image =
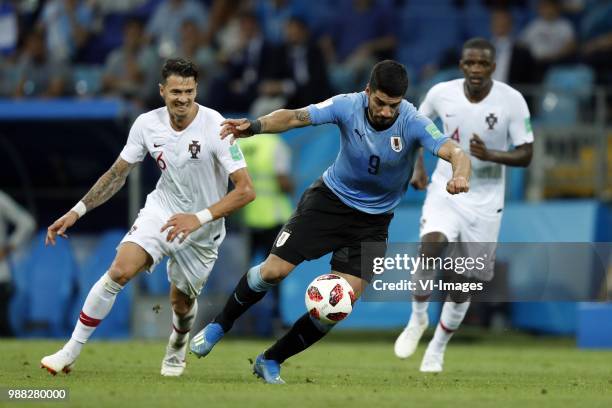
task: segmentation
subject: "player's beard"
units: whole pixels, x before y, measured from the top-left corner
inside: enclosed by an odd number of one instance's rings
[[[370,107],[368,107],[368,116],[370,120],[372,125],[378,130],[384,129],[389,127],[393,124],[397,117],[397,114],[390,118],[385,118],[381,116],[375,116]]]

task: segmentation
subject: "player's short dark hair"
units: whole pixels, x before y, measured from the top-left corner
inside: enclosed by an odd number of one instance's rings
[[[495,60],[496,51],[494,46],[491,42],[484,38],[479,37],[475,37],[468,40],[463,44],[462,53],[466,50],[470,49],[489,50],[491,54],[492,59]]]
[[[179,76],[185,78],[193,77],[196,83],[198,80],[198,68],[193,62],[180,58],[175,59],[168,59],[164,64],[162,70],[162,82],[165,83],[168,77],[172,75]]]
[[[403,64],[393,60],[386,60],[379,62],[373,67],[369,82],[369,87],[372,93],[379,90],[391,97],[403,97],[408,89],[408,75],[406,69]]]

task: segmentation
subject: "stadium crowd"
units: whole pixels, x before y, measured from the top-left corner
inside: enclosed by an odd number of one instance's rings
[[[612,2],[604,0],[439,0],[432,1],[402,0],[80,0],[0,0],[0,97],[15,98],[77,96],[118,96],[131,100],[143,109],[158,105],[157,76],[163,59],[171,57],[183,57],[195,61],[201,70],[198,101],[223,112],[248,112],[255,115],[281,107],[296,108],[324,99],[332,94],[363,87],[373,61],[383,58],[395,58],[408,65],[412,84],[425,81],[441,69],[455,67],[461,43],[467,38],[478,35],[490,38],[498,49],[496,78],[513,84],[539,83],[551,65],[584,62],[594,70],[597,84],[612,85]]]

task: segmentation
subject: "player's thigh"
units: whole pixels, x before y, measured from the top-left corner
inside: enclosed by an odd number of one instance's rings
[[[170,249],[179,245],[177,241],[169,244],[166,240],[166,234],[161,232],[161,227],[165,224],[164,217],[151,209],[143,208],[139,213],[131,228],[121,241],[120,245],[123,246],[127,244],[136,245],[143,249],[149,256],[151,261],[147,269],[152,269],[161,261],[163,257],[169,253]]]
[[[272,247],[270,253],[294,265],[298,265],[305,260],[317,259],[335,249],[346,245],[347,236],[346,227],[354,217],[354,210],[342,203],[333,192],[326,187],[322,181],[318,180],[308,189],[304,193],[294,213],[280,231]]]
[[[148,268],[153,262],[151,257],[140,245],[130,242],[124,242],[118,248],[117,253],[109,269],[109,274],[112,280],[122,285],[124,285],[140,272],[148,269]]]
[[[355,277],[366,282],[372,281],[375,260],[381,258],[385,257],[387,249],[388,233],[388,228],[394,214],[366,214],[362,213],[349,225],[345,229],[346,239],[342,242],[343,246],[334,251],[330,264],[333,270]]]
[[[449,199],[445,196],[446,192],[442,192],[429,188],[422,210],[422,214],[420,220],[420,228],[419,235],[422,241],[425,236],[433,234],[440,234],[444,236],[448,242],[452,242],[458,239],[461,225],[459,212],[455,209]]]

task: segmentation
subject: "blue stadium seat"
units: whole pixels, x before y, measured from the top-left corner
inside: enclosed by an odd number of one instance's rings
[[[103,69],[100,67],[92,65],[78,65],[73,68],[73,76],[74,90],[78,96],[94,96],[100,93],[102,86],[102,79]]]
[[[570,93],[584,100],[588,98],[592,95],[594,83],[594,73],[592,69],[586,65],[573,65],[571,66],[564,66],[554,67],[549,70],[544,81],[547,88],[552,91]]]
[[[578,121],[580,103],[588,100],[591,96],[593,92],[594,76],[592,69],[584,65],[578,65],[574,66],[564,66],[551,68],[548,72],[544,81],[544,85],[547,90],[540,103],[540,111],[539,120],[545,124],[554,125],[569,125],[574,124]]]
[[[32,248],[26,260],[15,270],[15,284],[16,292],[11,302],[11,324],[17,336],[32,337],[66,337],[69,333],[69,325],[67,320],[70,310],[72,296],[74,292],[76,278],[78,270],[69,242],[63,239],[59,238],[55,247],[45,247],[44,242],[46,231],[38,234],[33,242]]]
[[[78,276],[77,282],[78,286],[78,299],[73,306],[71,324],[77,321],[80,310],[91,288],[109,268],[116,254],[116,248],[126,231],[121,230],[112,230],[104,233],[101,237],[95,249],[85,262]],[[91,338],[124,338],[129,336],[130,323],[132,304],[134,293],[133,283],[129,283],[118,295],[111,311],[96,330]]]

